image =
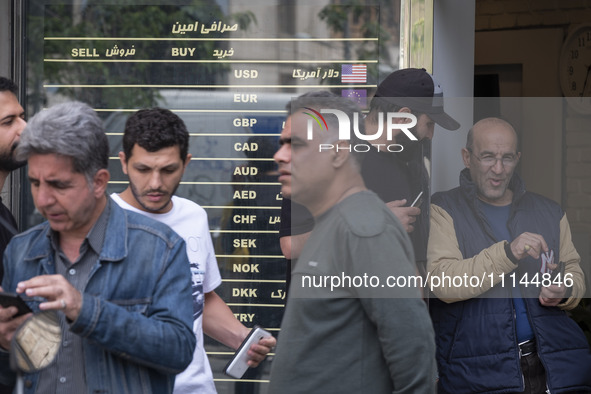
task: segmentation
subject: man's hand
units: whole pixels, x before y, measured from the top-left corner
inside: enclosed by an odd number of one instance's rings
[[[34,297],[43,297],[48,300],[38,306],[42,310],[59,310],[63,311],[67,318],[73,321],[78,317],[82,304],[82,294],[76,289],[61,275],[42,275],[30,279],[17,284],[16,293],[26,293],[27,296]]]
[[[540,253],[549,251],[547,244],[542,235],[538,234],[525,232],[521,234],[511,242],[510,246],[513,254],[517,260],[521,260],[529,255],[530,256],[536,259],[540,258]]]
[[[14,318],[14,316],[18,311],[16,307],[12,306],[6,308],[0,307],[0,346],[5,350],[9,350],[11,341],[13,336],[15,332],[18,328],[26,319],[33,314],[30,313]],[[0,286],[0,291],[4,291],[3,290]]]
[[[414,226],[412,225],[416,220],[416,216],[420,215],[421,211],[419,207],[405,207],[407,200],[403,199],[404,200],[397,200],[391,201],[386,204],[391,211],[400,221],[407,232],[410,233],[414,230]]]
[[[267,355],[272,349],[276,344],[276,339],[273,336],[269,337],[263,338],[256,344],[252,344],[248,352],[248,356],[249,358],[248,363],[249,367],[253,368],[258,366],[266,357]]]
[[[546,287],[542,287],[540,292],[539,299],[541,305],[546,306],[557,306],[561,302],[564,297],[566,293],[566,287],[564,286],[553,285]]]

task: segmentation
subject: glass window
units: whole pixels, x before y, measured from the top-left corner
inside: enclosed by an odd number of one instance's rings
[[[84,101],[96,109],[105,123],[111,148],[109,193],[122,191],[128,186],[118,159],[125,122],[128,116],[138,109],[156,106],[168,108],[183,118],[189,130],[191,161],[176,194],[194,201],[206,209],[223,283],[217,290],[241,322],[249,327],[259,324],[274,334],[278,333],[285,301],[286,264],[280,250],[278,236],[281,201],[280,188],[272,157],[276,149],[290,98],[314,90],[327,89],[356,101],[365,108],[379,81],[401,66],[401,13],[403,8],[400,0],[353,1],[269,0],[240,1],[234,0],[134,1],[109,1],[27,0],[25,4],[25,36],[22,43],[25,50],[27,113],[31,116],[48,106],[68,100]],[[230,379],[221,372],[234,351],[210,339],[206,339],[206,347],[219,393],[264,392],[270,366],[269,361],[251,372],[241,381]],[[414,49],[406,37],[404,45],[410,49],[427,53],[422,67],[430,69],[432,24],[429,12],[430,2],[420,1],[406,7],[410,33],[421,39]],[[22,190],[23,229],[44,220],[35,213],[28,190]],[[410,10],[423,13],[416,17],[410,18]],[[352,66],[361,71],[352,78]]]

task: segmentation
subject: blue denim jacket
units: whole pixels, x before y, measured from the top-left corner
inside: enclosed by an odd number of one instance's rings
[[[196,342],[192,329],[193,308],[191,294],[191,274],[184,241],[168,226],[138,214],[124,210],[107,198],[111,208],[103,248],[90,276],[83,294],[83,302],[79,317],[69,326],[72,332],[84,338],[83,345],[88,394],[129,393],[172,393],[175,375],[185,369],[191,361]],[[49,223],[45,222],[13,238],[7,247],[4,257],[5,272],[2,286],[5,291],[14,292],[18,282],[40,275],[55,273],[54,254],[48,237]],[[6,352],[0,355],[0,376],[5,383],[12,379]],[[25,393],[35,393],[38,374],[25,375]]]

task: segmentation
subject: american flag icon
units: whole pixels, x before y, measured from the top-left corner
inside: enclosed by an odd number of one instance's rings
[[[361,64],[345,64],[347,65],[342,65],[341,82],[346,83],[367,83],[367,65]]]

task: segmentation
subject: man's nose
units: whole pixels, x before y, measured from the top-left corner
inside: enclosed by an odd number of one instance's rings
[[[494,165],[492,167],[492,171],[497,174],[504,172],[504,166],[501,158],[496,158]]]
[[[17,123],[17,127],[16,132],[18,137],[19,135],[19,138],[26,127],[27,123],[24,119],[19,117],[16,121]]]
[[[284,163],[289,162],[290,154],[291,156],[290,148],[286,145],[282,145],[279,149],[274,155],[273,157],[276,163]]]
[[[38,207],[44,207],[51,206],[55,201],[52,189],[48,187],[41,184],[38,188],[35,201]]]
[[[160,188],[162,184],[161,175],[159,171],[153,171],[150,177],[149,181],[149,185],[151,189],[158,189]]]

